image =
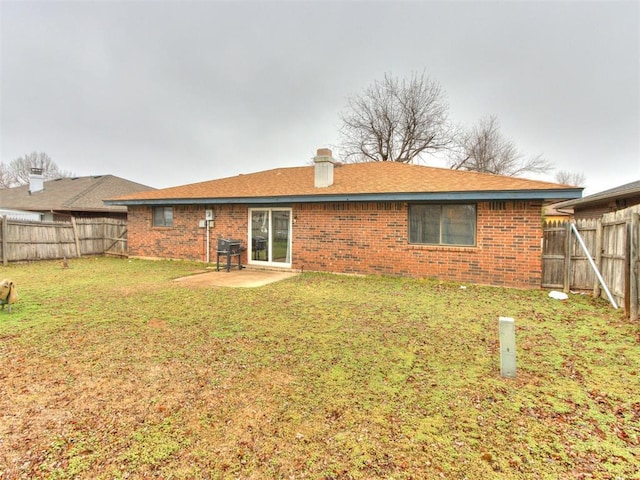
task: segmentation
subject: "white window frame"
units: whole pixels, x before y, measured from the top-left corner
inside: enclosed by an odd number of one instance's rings
[[[248,224],[247,239],[248,251],[247,260],[248,264],[285,268],[292,268],[292,244],[293,222],[293,213],[292,208],[284,207],[256,207],[248,209]],[[288,237],[288,242],[287,249],[289,256],[288,262],[279,262],[269,261],[272,257],[273,219],[273,211],[287,211],[289,214]],[[269,234],[267,240],[267,260],[252,260],[252,214],[257,211],[262,212],[268,211],[268,230]]]

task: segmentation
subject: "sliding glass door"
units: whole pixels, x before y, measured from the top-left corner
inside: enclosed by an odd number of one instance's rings
[[[273,208],[257,208],[249,210],[249,242],[251,249],[249,256],[249,263],[291,267],[291,209]]]

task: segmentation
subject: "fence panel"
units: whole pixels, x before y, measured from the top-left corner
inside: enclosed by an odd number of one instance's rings
[[[638,306],[640,302],[640,205],[603,215],[599,220],[578,220],[575,225],[610,292],[618,304],[635,318],[638,314]],[[550,222],[543,225],[543,267],[542,287],[587,290],[593,289],[595,295],[605,296],[605,292],[600,290],[595,274],[575,235],[571,234],[567,245],[567,223],[558,223]]]
[[[113,253],[119,255],[126,255],[127,248],[126,235],[126,220],[103,218],[85,218],[75,219],[71,222],[48,222],[15,220],[2,217],[2,224],[0,250],[4,263],[12,261],[22,261],[69,258],[85,255],[98,255],[106,253]]]
[[[6,242],[2,242],[6,246],[7,252],[3,252],[3,256],[8,261],[37,260],[66,257],[75,257],[77,253],[72,225],[65,222],[45,222],[19,221],[9,220],[6,226]]]
[[[77,218],[75,221],[81,255],[89,255],[94,254],[99,251],[102,243],[100,228],[100,225],[96,223],[102,219],[84,218]]]

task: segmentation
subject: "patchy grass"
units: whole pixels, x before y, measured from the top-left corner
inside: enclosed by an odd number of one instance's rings
[[[369,479],[373,478],[638,479],[640,439],[640,329],[602,301],[573,295],[567,303],[549,299],[545,291],[524,291],[405,279],[307,274],[257,289],[192,288],[170,281],[203,268],[187,262],[153,262],[92,258],[72,261],[64,271],[56,261],[6,266],[4,276],[15,279],[21,297],[12,314],[0,311],[0,479],[12,478],[244,478]],[[518,347],[518,378],[500,378],[497,320],[499,315],[515,317]]]

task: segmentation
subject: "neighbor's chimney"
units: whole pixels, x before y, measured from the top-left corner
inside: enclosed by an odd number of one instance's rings
[[[314,158],[314,186],[318,188],[330,187],[333,183],[333,172],[335,160],[333,159],[331,150],[327,148],[317,149],[317,154]]]
[[[42,168],[31,168],[29,178],[29,193],[33,193],[38,192],[44,190],[44,177]]]

